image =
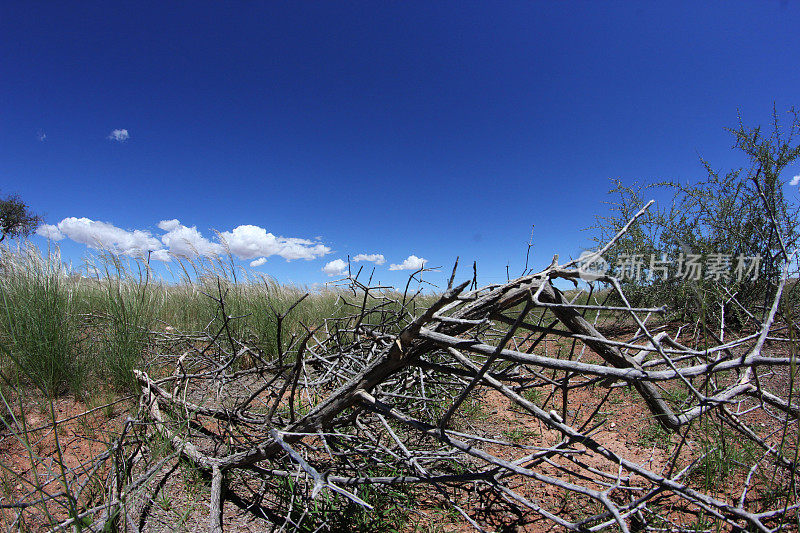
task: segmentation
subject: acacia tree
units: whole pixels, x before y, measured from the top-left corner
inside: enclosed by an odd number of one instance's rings
[[[611,216],[598,218],[596,241],[603,242],[620,229],[655,194],[671,196],[670,202],[652,207],[604,257],[613,268],[635,257],[642,259],[637,272],[623,272],[617,267],[615,274],[623,278],[628,297],[639,305],[665,303],[682,318],[696,318],[702,314],[725,313],[727,324],[744,318],[740,306],[727,306],[733,296],[748,307],[749,312],[760,315],[781,274],[781,266],[800,241],[800,215],[797,205],[789,201],[783,193],[782,171],[800,158],[800,118],[795,110],[790,109],[788,126],[782,127],[775,109],[770,127],[746,126],[740,116],[736,127],[726,129],[734,136],[734,147],[747,158],[748,166],[723,173],[714,169],[709,161],[701,160],[707,176],[692,185],[671,182],[629,187],[616,180]],[[704,258],[701,267],[707,267],[710,258],[731,260],[729,275],[708,276],[705,271],[697,278],[682,277],[675,271],[677,260],[686,260],[690,255]],[[663,256],[672,260],[674,270],[664,277],[650,268],[650,257],[660,260]],[[743,276],[735,271],[741,258],[759,258],[746,264],[757,268]]]
[[[11,195],[4,198],[0,198],[0,243],[8,236],[12,237],[27,236],[31,235],[42,221],[42,217],[31,212],[26,204],[20,199],[18,195]]]

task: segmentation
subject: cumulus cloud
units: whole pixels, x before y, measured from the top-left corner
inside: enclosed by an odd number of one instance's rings
[[[243,259],[253,259],[261,256],[266,257],[277,255],[287,260],[302,259],[310,260],[330,253],[330,248],[318,242],[300,238],[277,237],[273,234],[258,226],[250,225],[241,225],[228,232],[222,232],[221,235],[231,252]]]
[[[362,261],[373,262],[378,265],[381,265],[385,263],[385,257],[381,254],[359,254],[352,258],[354,262],[358,262]]]
[[[115,129],[109,134],[108,139],[120,142],[123,142],[129,139],[130,135],[127,129]]]
[[[161,237],[161,241],[169,250],[172,254],[185,257],[191,257],[197,255],[212,257],[219,255],[223,252],[223,248],[220,244],[212,242],[204,237],[197,229],[196,226],[188,227],[183,225],[176,219],[159,221],[158,227],[168,233]]]
[[[56,225],[46,224],[41,224],[36,230],[36,234],[45,238],[55,241],[59,241],[65,238],[65,235],[61,233]]]
[[[336,259],[326,264],[321,270],[330,276],[331,276],[344,274],[347,270],[347,263],[341,259]]]
[[[101,248],[124,255],[143,255],[150,251],[155,251],[162,248],[161,242],[146,231],[136,230],[130,231],[117,227],[112,224],[85,218],[68,217],[59,222],[55,228],[60,235],[68,237],[72,240],[96,249]],[[51,225],[44,230],[52,234],[56,234]]]
[[[400,264],[391,264],[388,270],[418,270],[423,267],[427,260],[423,258],[420,258],[412,254],[405,260]]]
[[[170,256],[190,257],[201,256],[212,257],[225,254],[228,250],[234,256],[242,260],[253,260],[249,265],[256,267],[265,264],[268,257],[276,255],[288,260],[301,259],[312,260],[330,253],[331,249],[317,240],[277,236],[258,226],[250,225],[239,226],[230,231],[219,233],[217,239],[206,238],[195,226],[186,226],[177,219],[161,220],[157,225],[164,234],[156,237],[147,231],[121,229],[110,223],[92,220],[88,218],[67,217],[56,225],[44,224],[37,228],[36,234],[52,240],[61,240],[67,237],[75,241],[96,249],[102,248],[119,254],[145,256],[149,251],[151,259],[170,262]]]
[[[800,175],[796,175],[791,179],[790,184],[792,186],[797,186],[799,183],[800,185]]]
[[[169,220],[163,220],[158,223],[158,228],[168,232],[176,229],[181,226],[179,220],[175,219]]]
[[[150,254],[150,259],[159,261],[164,262],[170,262],[171,260],[168,250],[164,249],[160,249],[158,250],[152,251],[151,256]]]

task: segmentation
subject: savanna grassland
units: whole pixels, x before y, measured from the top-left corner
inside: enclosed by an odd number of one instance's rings
[[[78,276],[53,253],[44,256],[34,247],[2,248],[2,439],[0,443],[0,521],[7,530],[165,531],[174,530],[426,531],[592,529],[709,531],[741,524],[759,531],[796,528],[797,395],[794,330],[791,307],[775,305],[769,319],[731,330],[713,314],[685,323],[660,308],[633,308],[610,279],[580,290],[558,291],[550,281],[577,275],[570,265],[555,265],[504,284],[479,288],[471,279],[439,293],[391,290],[352,278],[341,286],[309,292],[254,276],[223,261],[179,262],[179,283],[159,280],[144,262],[102,254]]]

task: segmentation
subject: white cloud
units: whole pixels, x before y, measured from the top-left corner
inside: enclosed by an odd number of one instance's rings
[[[253,259],[261,256],[266,257],[277,255],[287,260],[300,259],[312,260],[330,253],[330,248],[320,243],[306,239],[278,237],[258,226],[250,225],[241,225],[228,232],[222,232],[221,235],[231,252],[242,259]]]
[[[354,262],[358,262],[363,261],[373,262],[378,265],[382,265],[386,262],[385,257],[381,254],[357,254],[353,259]]]
[[[123,142],[129,139],[130,135],[127,129],[115,129],[109,134],[108,139],[120,142]]]
[[[181,226],[179,220],[175,219],[169,220],[163,220],[158,223],[158,227],[163,230],[168,232],[176,229]]]
[[[36,234],[45,238],[55,241],[59,241],[65,238],[64,234],[60,232],[57,226],[49,224],[41,224],[36,230]]]
[[[792,186],[797,186],[799,183],[800,185],[800,175],[796,175],[791,179],[790,184]]]
[[[211,240],[203,236],[196,226],[187,227],[176,219],[161,220],[157,227],[165,233],[159,237],[142,230],[125,230],[106,222],[97,221],[87,218],[67,217],[56,225],[44,224],[37,228],[36,234],[52,240],[61,240],[66,237],[93,248],[102,248],[119,254],[145,256],[151,251],[151,259],[168,262],[172,256],[188,257],[201,256],[212,257],[225,254],[227,250],[241,260],[253,260],[249,265],[256,267],[265,264],[268,257],[276,255],[288,260],[301,259],[312,260],[330,253],[330,248],[318,241],[292,237],[278,237],[260,227],[252,225],[239,226],[228,232],[218,233],[218,239]]]
[[[164,262],[171,262],[171,257],[169,254],[168,250],[164,249],[161,249],[153,251],[150,256],[150,259],[159,261]]]
[[[344,274],[347,270],[347,263],[341,259],[336,259],[326,264],[321,270],[330,276],[331,276]]]
[[[388,270],[418,270],[423,267],[427,260],[423,258],[420,258],[414,255],[410,255],[403,263],[399,264],[391,264]]]
[[[109,223],[84,218],[68,217],[59,222],[56,228],[60,234],[68,237],[74,241],[81,243],[93,248],[101,248],[125,255],[144,255],[148,251],[154,251],[162,249],[161,242],[148,232],[139,230],[128,231],[117,227]]]
[[[184,257],[191,257],[198,255],[209,257],[213,257],[222,254],[224,250],[220,244],[212,242],[207,239],[197,230],[196,226],[188,227],[183,225],[176,219],[159,221],[158,228],[168,232],[161,237],[163,244],[169,248],[170,253]]]

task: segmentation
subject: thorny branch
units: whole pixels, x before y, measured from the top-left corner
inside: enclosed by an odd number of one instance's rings
[[[700,334],[680,340],[685,325],[658,321],[663,308],[634,309],[614,278],[597,278],[589,291],[562,292],[553,281],[581,277],[573,262],[559,266],[556,258],[548,268],[502,284],[468,290],[477,277],[454,286],[455,268],[446,292],[415,313],[413,303],[424,295],[400,293],[349,278],[351,299],[341,296],[346,315],[328,318],[319,327],[286,331],[286,318],[300,301],[281,314],[274,311],[278,329],[276,353],[266,353],[235,336],[235,317],[227,316],[223,286],[214,297],[224,318],[221,327],[191,341],[192,347],[176,360],[155,361],[135,375],[141,387],[141,409],[133,432],[117,441],[127,476],[118,476],[108,500],[60,522],[62,530],[89,516],[92,529],[101,530],[111,521],[121,530],[134,522],[136,495],[151,486],[130,474],[132,462],[141,462],[150,452],[140,444],[156,434],[210,479],[208,531],[224,531],[231,501],[246,501],[276,528],[301,528],[313,500],[328,497],[371,513],[372,505],[358,487],[405,487],[416,497],[437,498],[478,530],[493,529],[495,523],[549,521],[572,531],[597,531],[614,525],[622,531],[695,531],[702,516],[741,530],[775,531],[797,522],[796,478],[798,405],[787,383],[797,368],[792,338],[778,312],[786,286],[786,269],[764,324],[724,343]],[[655,435],[645,456],[615,442],[621,426]],[[724,476],[714,476],[734,463],[742,473],[735,490],[723,491]],[[2,506],[9,510],[76,491],[68,482],[61,492]],[[264,503],[268,492],[284,491],[280,505],[268,512]],[[97,464],[111,461],[111,455],[96,458]]]

